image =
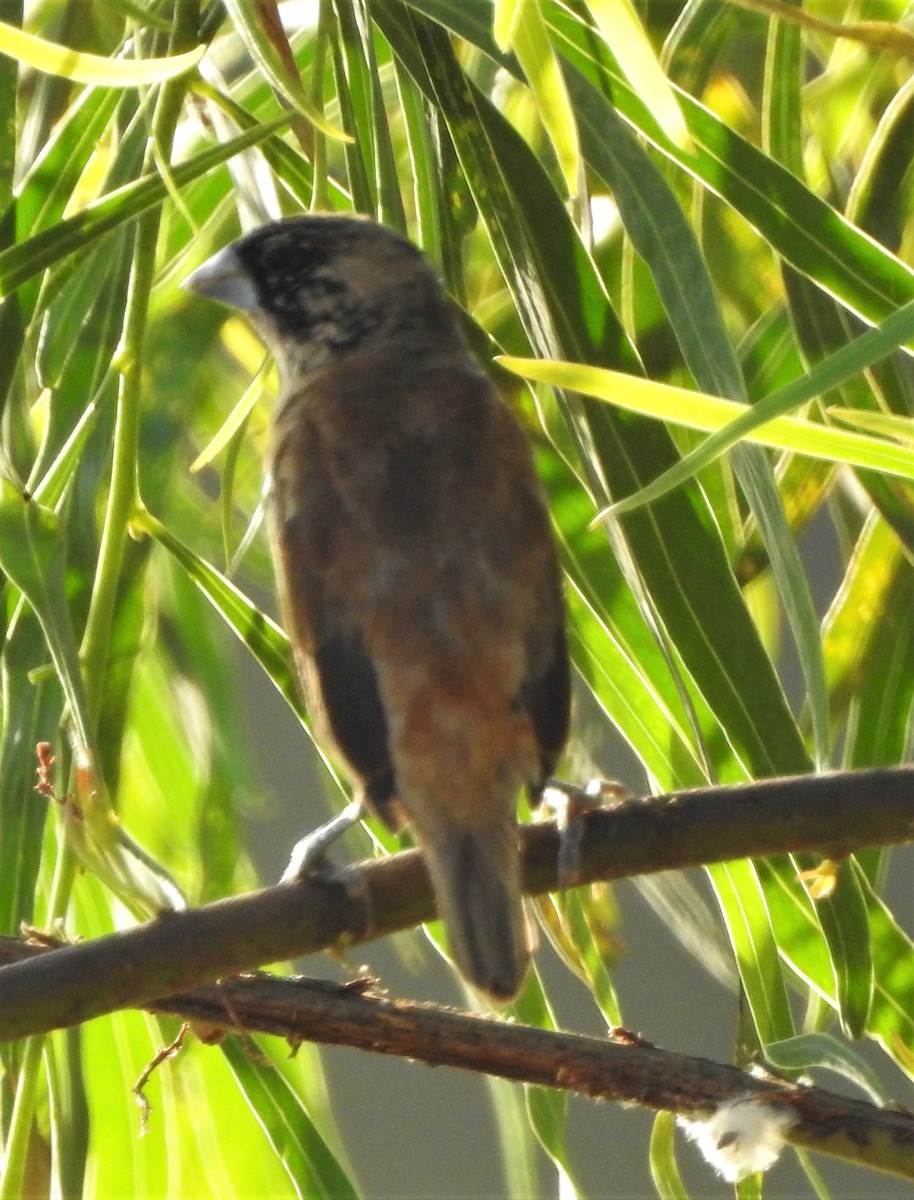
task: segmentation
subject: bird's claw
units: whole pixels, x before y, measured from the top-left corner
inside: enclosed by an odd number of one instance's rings
[[[324,866],[326,853],[330,846],[349,829],[360,821],[364,814],[364,805],[360,799],[351,802],[336,816],[296,843],[293,848],[289,863],[279,881],[283,883],[299,881]]]
[[[584,788],[558,780],[550,779],[543,791],[543,805],[554,814],[559,833],[559,847],[557,865],[558,887],[563,890],[576,884],[580,876],[580,862],[584,828],[583,815],[590,811],[601,807],[609,801],[625,798],[629,795],[628,790],[616,781],[596,778],[589,781]]]

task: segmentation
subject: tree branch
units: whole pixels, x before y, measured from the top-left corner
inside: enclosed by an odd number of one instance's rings
[[[303,1041],[342,1046],[500,1077],[511,1081],[566,1090],[592,1099],[607,1100],[703,1120],[724,1103],[750,1098],[790,1117],[785,1139],[793,1145],[914,1180],[914,1116],[776,1078],[750,1074],[733,1066],[663,1050],[624,1030],[613,1030],[606,1039],[538,1029],[485,1016],[392,998],[374,991],[371,979],[342,984],[298,977],[290,979],[259,975],[242,977],[148,1003],[146,1009],[183,1018],[211,1041],[210,1028],[228,1034],[260,1032],[284,1038],[294,1046]],[[56,952],[6,939],[0,942],[0,953],[32,957]]]
[[[385,859],[365,862],[341,875],[318,874],[302,881],[228,899],[183,913],[171,913],[133,929],[0,967],[0,1040],[11,1040],[73,1024],[120,1008],[142,1006],[158,996],[174,994],[272,962],[385,935],[433,918],[433,896],[420,853],[411,850]],[[735,858],[812,850],[834,859],[864,847],[914,840],[914,767],[788,778],[730,787],[700,789],[649,800],[626,800],[584,815],[578,882],[582,883]],[[522,840],[525,891],[534,894],[555,889],[559,833],[554,823],[523,827]]]
[[[785,1139],[792,1144],[914,1180],[914,1116],[806,1086],[750,1074],[733,1066],[663,1050],[621,1029],[603,1039],[541,1029],[390,997],[370,991],[370,980],[343,985],[316,980],[257,977],[240,979],[155,1003],[148,1007],[230,1030],[258,1031],[279,1035],[292,1042],[306,1041],[344,1046],[493,1075],[514,1081],[566,1090],[594,1099],[607,1100],[704,1119],[724,1102],[747,1097],[789,1112],[792,1122]]]

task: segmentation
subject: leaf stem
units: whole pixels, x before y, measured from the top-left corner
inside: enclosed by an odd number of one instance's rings
[[[115,358],[120,377],[113,448],[112,471],[94,585],[81,651],[90,718],[95,726],[101,710],[112,628],[129,522],[139,502],[138,461],[143,347],[147,322],[148,302],[154,279],[161,213],[158,207],[142,216],[138,221],[123,333]],[[155,170],[156,160],[169,161],[174,133],[188,85],[186,75],[163,84],[157,100],[144,170]],[[169,51],[178,52],[195,43],[198,20],[198,0],[178,0]]]

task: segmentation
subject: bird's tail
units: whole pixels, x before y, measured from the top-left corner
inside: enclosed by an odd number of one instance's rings
[[[497,1000],[505,1001],[514,997],[521,987],[529,960],[530,948],[521,894],[519,852],[514,821],[493,828],[440,830],[434,839],[423,839],[440,914],[448,933],[452,954],[465,981]]]

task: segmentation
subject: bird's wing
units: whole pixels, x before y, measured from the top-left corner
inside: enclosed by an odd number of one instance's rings
[[[568,736],[570,720],[570,672],[566,634],[563,622],[559,619],[552,624],[552,637],[548,650],[531,664],[531,669],[522,686],[520,702],[529,715],[533,726],[539,751],[542,776],[539,785],[543,784],[553,773]]]
[[[307,686],[308,699],[359,778],[369,801],[393,828],[401,823],[393,807],[395,784],[388,743],[388,730],[374,666],[364,647],[359,618],[344,582],[352,564],[341,570],[357,540],[349,535],[347,520],[324,457],[323,448],[302,407],[296,417],[277,431],[272,458],[273,492],[271,511],[279,586],[285,618]]]

